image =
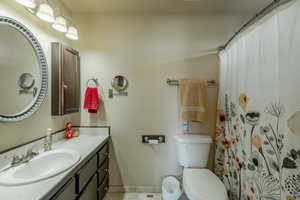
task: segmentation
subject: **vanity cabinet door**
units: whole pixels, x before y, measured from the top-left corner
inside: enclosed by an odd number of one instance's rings
[[[76,196],[75,187],[75,179],[73,178],[67,182],[54,197],[51,198],[51,200],[75,200]]]
[[[92,176],[96,173],[97,169],[97,157],[95,154],[94,157],[87,162],[77,173],[76,176],[77,182],[77,186],[76,191],[78,194],[81,193],[81,192]]]
[[[108,190],[109,184],[109,175],[107,174],[101,184],[99,185],[98,190],[98,200],[103,200]]]
[[[98,168],[102,166],[100,165],[102,165],[104,160],[108,157],[109,151],[109,147],[107,142],[98,153]]]
[[[98,170],[98,183],[99,185],[103,183],[105,176],[109,174],[109,161],[107,158],[106,160]]]
[[[78,200],[97,200],[97,175],[95,174],[84,190],[82,194],[80,196]]]

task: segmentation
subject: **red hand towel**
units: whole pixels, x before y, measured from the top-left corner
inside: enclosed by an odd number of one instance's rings
[[[99,100],[98,89],[96,88],[92,88],[88,87],[86,90],[85,94],[84,109],[88,109],[88,112],[91,113],[97,113],[98,110],[100,105],[99,104]]]

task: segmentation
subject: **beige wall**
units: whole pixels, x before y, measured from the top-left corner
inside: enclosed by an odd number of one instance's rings
[[[68,43],[65,39],[63,35],[53,30],[50,26],[36,18],[36,17],[32,15],[23,8],[13,1],[9,0],[0,0],[0,15],[10,17],[19,21],[29,28],[33,34],[37,37],[41,44],[46,56],[48,62],[49,72],[49,85],[48,94],[45,102],[41,107],[39,111],[30,118],[20,122],[14,123],[0,123],[0,151],[11,147],[28,141],[44,135],[47,128],[51,128],[55,130],[62,129],[64,126],[64,122],[71,119],[72,115],[64,117],[51,117],[51,100],[50,96],[51,92],[51,79],[50,81],[51,73],[51,45],[50,47],[51,42],[56,42],[58,41]]]
[[[82,112],[78,122],[84,125],[108,124],[112,126],[112,136],[114,156],[111,161],[112,172],[111,177],[111,185],[118,186],[124,185],[127,190],[139,189],[143,191],[159,190],[161,178],[169,174],[180,174],[180,169],[176,162],[176,157],[173,136],[180,132],[177,103],[177,88],[166,84],[166,78],[178,79],[183,78],[212,79],[217,80],[219,71],[218,67],[219,63],[217,54],[206,55],[208,50],[216,48],[221,44],[240,26],[245,19],[237,16],[185,16],[167,15],[163,16],[145,15],[121,15],[77,14],[73,16],[79,25],[81,39],[73,45],[81,52],[82,85],[90,78],[98,78],[103,91],[105,105],[98,115],[89,115],[86,111]],[[208,109],[209,121],[206,125],[194,126],[193,131],[195,132],[213,135],[214,131],[216,103],[217,99],[217,88],[209,88]],[[117,74],[125,75],[129,79],[128,97],[117,96],[112,99],[108,99],[111,78]],[[154,146],[145,145],[140,142],[142,134],[163,134],[167,136],[167,143]]]

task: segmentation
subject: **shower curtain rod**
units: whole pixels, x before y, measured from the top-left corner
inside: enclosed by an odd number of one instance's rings
[[[241,33],[247,29],[249,27],[254,24],[268,14],[274,10],[282,5],[292,1],[294,0],[275,0],[259,12],[245,24],[236,32],[234,34],[223,46],[219,47],[219,51],[221,51],[227,48],[232,41]]]

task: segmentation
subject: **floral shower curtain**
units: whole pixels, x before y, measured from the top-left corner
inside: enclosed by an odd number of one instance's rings
[[[300,199],[300,1],[296,1],[282,7],[268,16],[237,39],[226,49],[220,53],[220,84],[218,118],[216,136],[216,165],[215,172],[222,179],[228,190],[228,194],[231,200],[291,200]]]

